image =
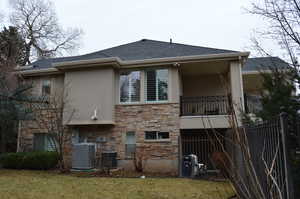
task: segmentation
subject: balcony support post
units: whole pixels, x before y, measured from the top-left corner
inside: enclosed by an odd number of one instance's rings
[[[231,96],[233,108],[238,119],[238,126],[241,126],[242,124],[242,113],[243,113],[245,109],[244,104],[243,87],[242,74],[242,68],[241,61],[232,61],[234,62],[230,62],[230,69],[229,76],[230,82]]]

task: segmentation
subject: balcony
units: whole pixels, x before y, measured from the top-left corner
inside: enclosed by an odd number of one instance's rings
[[[236,82],[241,82],[241,67],[240,62],[236,61],[217,60],[215,61],[210,60],[197,63],[185,63],[180,66],[180,83],[179,87],[180,89],[180,129],[203,129],[214,128],[219,129],[230,128],[230,114],[233,107],[239,108],[243,111],[244,106],[240,106],[243,102],[243,90],[241,84]]]
[[[199,116],[220,115],[228,115],[229,109],[229,97],[228,97],[224,95],[221,95],[217,96],[205,96],[189,97],[181,96],[180,101],[180,112],[181,116]]]

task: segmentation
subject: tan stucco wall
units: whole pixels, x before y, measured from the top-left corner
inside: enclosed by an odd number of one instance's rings
[[[244,93],[254,95],[261,95],[261,93],[263,90],[263,80],[262,76],[258,73],[256,74],[244,74],[243,77],[243,81]]]
[[[65,72],[65,92],[67,93],[68,99],[70,105],[70,109],[75,110],[74,114],[70,123],[73,124],[99,124],[114,121],[114,113],[115,91],[114,92],[115,84],[115,74],[113,68],[108,67],[95,70],[78,71],[70,72]],[[98,120],[92,120],[91,117],[94,113],[95,108],[98,110]],[[68,120],[70,111],[66,111],[68,112],[64,116],[64,121]]]
[[[229,116],[221,115],[215,115],[211,116],[194,116],[188,117],[190,116],[182,117],[180,119],[180,129],[198,129],[217,128],[228,128],[230,127],[230,123]]]
[[[210,96],[221,95],[225,95],[226,91],[226,89],[224,86],[222,78],[218,75],[200,75],[198,76],[184,76],[182,77],[183,81],[182,80],[183,94],[185,96]]]
[[[173,103],[178,103],[180,99],[180,83],[179,72],[178,68],[173,67],[169,69],[169,94],[170,98],[169,101]]]
[[[61,93],[61,92],[64,87],[64,75],[47,75],[49,76],[44,76],[27,78],[25,79],[29,82],[32,82],[32,86],[31,93],[35,96],[41,96],[42,94],[42,81],[45,80],[50,80],[51,82],[51,94],[54,95]]]
[[[56,75],[58,76],[54,76],[51,80],[51,93],[53,93],[53,95],[60,94],[62,94],[64,89],[64,75]]]

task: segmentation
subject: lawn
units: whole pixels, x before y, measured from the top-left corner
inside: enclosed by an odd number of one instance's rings
[[[50,199],[62,198],[79,199],[83,198],[90,199],[119,199],[123,198],[134,199],[141,198],[145,199],[149,198],[158,199],[168,199],[166,198],[185,199],[195,198],[202,199],[226,199],[234,194],[229,183],[221,182],[215,182],[200,180],[196,180],[176,178],[147,178],[143,179],[137,178],[112,178],[90,177],[79,177],[72,175],[66,175],[58,174],[53,172],[39,171],[0,170],[0,199]]]

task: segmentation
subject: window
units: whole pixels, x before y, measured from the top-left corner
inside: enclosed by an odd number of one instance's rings
[[[42,80],[42,96],[50,96],[51,92],[51,81],[49,80]]]
[[[123,103],[139,102],[140,100],[140,71],[129,71],[125,72],[122,72],[120,75],[120,102]]]
[[[168,99],[168,69],[160,69],[156,70],[147,70],[146,73],[146,80],[145,84],[146,92],[145,90],[146,97],[146,101],[150,102],[163,101],[167,101]]]
[[[165,132],[153,131],[149,131],[145,132],[145,140],[168,140],[169,138],[169,132]]]
[[[128,158],[133,158],[136,148],[136,143],[135,132],[128,132],[126,133],[125,150],[125,156]]]
[[[55,138],[51,135],[44,133],[36,133],[34,134],[33,145],[34,151],[55,151],[55,145],[56,143]]]

